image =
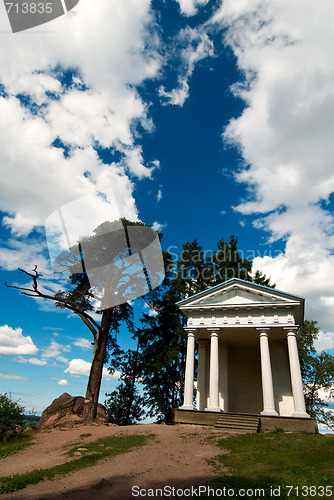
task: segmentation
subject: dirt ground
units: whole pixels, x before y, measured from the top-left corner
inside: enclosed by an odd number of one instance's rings
[[[97,496],[99,500],[125,500],[144,497],[144,491],[139,494],[138,489],[161,488],[168,486],[177,489],[206,484],[216,477],[214,469],[206,460],[224,452],[214,444],[216,439],[209,443],[205,439],[210,436],[218,438],[223,436],[220,431],[212,428],[187,425],[168,426],[153,424],[144,424],[135,426],[121,427],[112,425],[92,426],[82,426],[71,429],[54,429],[50,431],[40,431],[36,436],[34,445],[12,456],[0,460],[0,476],[25,473],[35,469],[52,467],[68,460],[66,446],[79,441],[81,434],[91,433],[92,437],[84,438],[86,442],[111,435],[154,434],[156,439],[149,439],[145,445],[123,454],[103,459],[94,466],[60,477],[52,481],[46,480],[9,495],[3,495],[4,499],[9,498],[58,500],[62,499],[79,500],[91,499]],[[150,496],[146,490],[146,497]],[[134,485],[137,489],[131,490]]]

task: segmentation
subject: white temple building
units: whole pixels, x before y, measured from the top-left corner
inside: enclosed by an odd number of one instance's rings
[[[274,421],[263,417],[279,417],[279,425],[289,429],[286,418],[302,420],[301,429],[315,431],[315,422],[310,418],[306,411],[297,345],[296,332],[303,323],[304,313],[304,299],[275,289],[235,278],[178,302],[178,306],[187,317],[187,349],[183,406],[176,411],[176,422],[205,423],[213,423],[217,416],[213,412],[257,415],[262,418],[262,427],[269,422],[272,427]],[[195,380],[195,342],[198,346],[197,382]],[[196,402],[194,405],[194,383],[196,388]],[[305,423],[306,419],[313,422]]]

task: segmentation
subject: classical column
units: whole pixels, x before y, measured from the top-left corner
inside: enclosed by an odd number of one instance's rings
[[[215,329],[210,329],[210,363],[209,386],[209,407],[206,408],[206,410],[211,411],[220,411],[219,402],[219,338],[218,336],[219,328]]]
[[[196,402],[197,410],[204,411],[206,406],[206,347],[209,341],[205,340],[197,340],[198,346],[198,364],[197,387],[197,397]]]
[[[263,411],[260,413],[263,415],[273,415],[277,416],[278,414],[275,409],[274,397],[273,384],[271,364],[268,335],[266,330],[270,329],[260,329],[260,346],[261,368],[262,381],[263,401]]]
[[[187,343],[186,364],[185,373],[184,396],[184,404],[179,408],[181,409],[194,410],[193,401],[194,379],[194,367],[195,345],[195,338],[193,330],[188,330]]]
[[[220,402],[219,406],[224,412],[228,412],[228,347],[226,342],[220,342],[219,367],[219,372]]]
[[[295,417],[300,417],[309,418],[310,416],[306,412],[305,400],[303,390],[303,386],[300,367],[299,357],[297,345],[297,341],[295,333],[290,327],[287,334],[288,349],[290,369],[292,391],[294,404],[294,413],[291,415]]]

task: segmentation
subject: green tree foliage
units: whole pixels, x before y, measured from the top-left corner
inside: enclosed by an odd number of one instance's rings
[[[4,393],[0,397],[0,442],[5,440],[6,436],[18,426],[22,426],[24,422],[24,415],[23,417],[24,408],[16,402],[12,400],[10,396]]]
[[[106,411],[109,422],[119,425],[131,425],[140,421],[145,416],[145,398],[139,394],[138,386],[138,377],[142,370],[141,355],[139,351],[139,343],[136,350],[129,350],[125,352],[118,348],[114,349],[110,358],[110,361],[113,368],[109,369],[110,373],[114,373],[118,369],[121,373],[121,384],[111,393],[105,395],[109,398],[105,402]]]
[[[334,412],[326,409],[329,406],[320,393],[324,390],[330,398],[334,398],[334,357],[325,352],[317,353],[314,344],[319,334],[319,329],[315,321],[305,321],[303,326],[298,330],[298,346],[305,396],[307,412],[320,423],[324,424],[330,428],[334,429]]]
[[[212,284],[213,276],[212,264],[209,257],[206,256],[201,245],[200,247],[196,238],[193,242],[184,244],[181,252],[177,261],[174,265],[173,274],[175,271],[175,275],[173,279],[173,284],[178,297],[186,297],[200,292],[208,288],[208,283]]]
[[[212,273],[213,277],[213,284],[215,285],[234,278],[240,278],[248,281],[252,281],[251,273],[252,265],[252,261],[242,258],[237,248],[238,239],[232,235],[230,238],[229,243],[225,242],[223,238],[217,242],[217,250],[214,254],[212,259],[213,267]]]
[[[143,364],[142,379],[145,389],[145,393],[150,416],[158,416],[158,421],[164,421],[168,424],[173,423],[173,408],[179,407],[181,400],[181,392],[180,382],[183,376],[182,367],[180,360],[180,343],[183,338],[183,331],[180,323],[174,294],[167,291],[154,301],[154,309],[156,316],[145,315],[143,319],[143,328],[141,332],[141,339]]]

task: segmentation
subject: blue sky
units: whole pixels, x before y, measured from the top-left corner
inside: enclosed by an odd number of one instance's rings
[[[26,283],[16,268],[31,269],[37,264],[47,288],[58,290],[47,250],[44,225],[49,215],[60,207],[98,191],[112,191],[120,215],[154,225],[163,231],[163,249],[179,252],[183,243],[197,238],[205,250],[214,250],[217,240],[235,235],[246,258],[254,258],[254,268],[263,270],[281,289],[306,298],[306,318],[317,320],[322,331],[316,348],[334,352],[333,288],[334,276],[333,200],[334,66],[332,55],[334,6],[331,1],[246,0],[100,0],[96,2],[81,0],[72,12],[43,26],[12,35],[4,7],[0,5],[0,148],[1,282]],[[52,305],[17,295],[16,291],[0,287],[0,391],[9,392],[29,409],[40,411],[64,391],[74,394],[84,394],[92,352],[90,333],[79,320],[62,311],[55,311]],[[101,395],[117,386],[117,379],[105,374]],[[87,203],[81,219],[93,224],[94,207]],[[103,222],[108,207],[99,206],[98,215]],[[122,339],[127,344],[127,335],[123,330]],[[138,298],[137,311],[143,306]]]

